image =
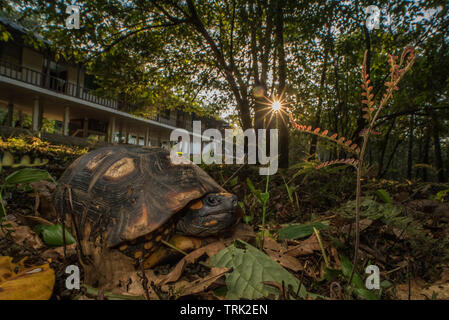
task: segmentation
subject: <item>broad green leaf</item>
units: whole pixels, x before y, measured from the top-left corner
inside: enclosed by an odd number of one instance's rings
[[[363,280],[359,273],[355,270],[352,280],[352,284],[354,291],[357,295],[361,296],[369,300],[378,300],[381,298],[372,291],[367,289]],[[341,265],[342,272],[345,278],[349,280],[352,271],[353,265],[345,256],[340,255]]]
[[[383,202],[385,203],[389,203],[389,204],[393,203],[393,202],[387,190],[383,189],[378,189],[376,192],[377,197]]]
[[[311,222],[313,223],[303,224],[293,224],[279,230],[279,239],[283,240],[284,239],[288,239],[292,240],[306,237],[311,235],[315,231],[313,230],[314,226],[317,230],[322,230],[328,228],[328,225],[322,222]]]
[[[254,299],[265,298],[272,294],[279,297],[279,290],[272,286],[263,283],[267,281],[275,282],[281,284],[284,282],[285,287],[292,286],[292,292],[296,293],[299,285],[299,280],[261,251],[245,242],[238,240],[231,245],[221,251],[211,258],[210,262],[211,266],[232,268],[232,271],[226,275],[226,282],[227,288],[226,299]],[[298,295],[304,299],[307,295],[314,296],[307,292],[303,284]]]
[[[62,228],[61,224],[50,225],[38,224],[33,230],[42,237],[44,243],[48,246],[60,246],[64,245],[63,238]],[[75,242],[74,238],[66,228],[65,233],[65,239],[67,245],[71,244]]]
[[[6,178],[4,184],[7,185],[13,185],[25,183],[29,183],[41,180],[47,180],[55,182],[51,175],[45,170],[32,168],[24,168],[14,172],[7,177]]]

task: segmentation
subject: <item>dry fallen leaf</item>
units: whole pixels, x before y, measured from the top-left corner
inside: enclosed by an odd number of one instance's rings
[[[13,221],[7,221],[2,225],[10,225],[4,228],[0,228],[0,237],[5,237],[9,230],[10,231],[10,235],[14,242],[19,245],[24,246],[31,247],[37,250],[45,247],[45,246],[39,236],[27,226],[23,226],[19,225]]]
[[[361,232],[368,228],[373,222],[372,220],[368,219],[361,219],[359,224],[360,230]],[[355,223],[352,223],[352,225],[350,224],[345,225],[341,228],[341,232],[346,233],[348,233],[351,228],[351,234],[354,234],[355,232]]]
[[[156,284],[161,286],[171,282],[174,282],[179,280],[186,265],[193,263],[198,259],[205,254],[209,257],[213,256],[237,239],[240,239],[245,241],[249,241],[250,239],[256,237],[252,227],[248,225],[240,223],[235,228],[232,234],[228,238],[216,240],[208,244],[193,251],[181,259],[172,271],[168,274],[157,281]]]
[[[264,250],[270,258],[277,262],[282,266],[295,272],[297,272],[303,270],[303,266],[302,265],[295,257],[277,252],[269,249]]]
[[[314,251],[321,251],[320,246],[315,234],[314,234],[305,240],[301,241],[296,245],[292,246],[289,246],[288,250],[284,253],[287,255],[294,257],[305,255],[313,254]]]
[[[210,257],[214,255],[226,247],[222,242],[217,242],[219,241],[209,244],[190,253],[181,259],[172,271],[168,274],[160,279],[156,284],[161,286],[168,283],[177,281],[181,276],[184,269],[186,265],[193,263],[199,258],[205,254],[206,254]]]
[[[55,281],[55,274],[48,264],[26,268],[24,267],[23,260],[16,264],[12,262],[13,258],[6,256],[2,256],[0,259],[0,300],[48,300],[52,294]]]
[[[190,281],[183,280],[176,282],[173,286],[166,285],[161,288],[163,291],[168,292],[173,289],[177,296],[183,296],[196,294],[202,292],[206,290],[215,282],[226,273],[230,271],[230,268],[222,268],[212,267],[210,273],[210,274],[203,278],[200,278],[192,282]]]
[[[441,275],[440,280],[430,284],[419,278],[413,279],[410,283],[411,294],[410,299],[413,300],[417,300],[432,299],[435,294],[437,300],[449,300],[449,269],[445,269]],[[408,296],[409,288],[408,282],[401,284],[396,286],[397,298],[401,300],[408,300]]]
[[[42,258],[46,259],[50,258],[54,260],[60,259],[64,257],[64,248],[65,247],[61,246],[60,247],[52,248],[44,251],[41,255]],[[66,252],[67,256],[70,256],[76,254],[76,243],[72,243],[74,244],[67,245],[66,248]]]
[[[272,238],[270,237],[266,237],[264,240],[264,249],[267,250],[267,249],[270,250],[280,252],[286,251],[285,250],[282,246],[282,245]]]

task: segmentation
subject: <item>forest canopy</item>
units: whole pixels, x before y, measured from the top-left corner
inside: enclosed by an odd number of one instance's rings
[[[66,29],[68,1],[17,0],[2,1],[1,14],[21,23],[50,41],[59,58],[87,64],[105,94],[119,95],[134,103],[135,109],[130,111],[145,116],[155,109],[178,108],[223,117],[241,129],[274,127],[269,123],[264,101],[283,94],[298,122],[329,130],[357,142],[361,141],[359,134],[367,124],[362,111],[360,74],[364,52],[368,50],[367,69],[374,88],[374,100],[379,100],[388,74],[387,53],[398,54],[407,46],[413,46],[418,54],[415,66],[402,80],[399,90],[380,115],[374,129],[379,133],[372,141],[366,154],[374,176],[445,181],[449,173],[449,104],[448,97],[449,52],[448,48],[449,8],[447,1],[343,1],[241,0],[219,1],[197,0],[173,1],[114,1],[92,0],[76,2],[80,9],[80,29]],[[299,159],[315,154],[321,160],[335,159],[341,151],[313,138],[294,131],[279,118],[281,163],[296,163]],[[366,10],[370,6],[378,7],[378,26],[369,28],[368,18],[374,14]],[[36,45],[44,45],[35,39]]]

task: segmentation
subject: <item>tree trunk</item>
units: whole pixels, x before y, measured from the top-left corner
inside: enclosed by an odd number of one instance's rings
[[[321,106],[323,99],[323,90],[326,79],[327,72],[328,58],[328,46],[325,42],[324,47],[324,54],[323,67],[320,80],[320,84],[318,102],[318,109],[317,109],[314,123],[312,125],[313,128],[316,128],[320,126],[321,118],[321,110],[322,110]],[[316,151],[317,143],[317,138],[319,138],[315,135],[312,135],[310,148],[309,152],[312,156]]]
[[[435,166],[437,171],[437,174],[438,182],[444,182],[445,178],[443,164],[441,149],[439,133],[439,123],[437,118],[434,112],[432,110],[432,135],[434,147]]]
[[[431,135],[430,132],[431,129],[429,125],[426,130],[425,137],[424,147],[423,154],[422,163],[425,164],[429,164],[429,158],[430,138]],[[422,177],[423,181],[427,181],[428,179],[428,174],[427,169],[426,167],[422,167]]]
[[[284,0],[278,0],[277,4],[275,20],[276,30],[275,36],[278,55],[278,63],[279,61],[278,70],[279,78],[278,95],[285,95],[286,75],[286,66],[284,44],[283,33],[284,15],[283,10],[284,4]],[[288,124],[289,122],[288,117],[285,112],[277,112],[276,114],[278,119],[279,131],[279,168],[288,168],[289,156],[289,133]]]
[[[414,114],[410,115],[410,125],[409,136],[408,151],[407,170],[407,176],[410,181],[412,178],[413,157],[413,145],[414,125]]]
[[[396,118],[393,118],[393,120],[388,130],[386,136],[385,134],[384,139],[382,145],[382,149],[381,153],[379,157],[378,164],[378,172],[377,176],[380,177],[382,173],[384,160],[385,155],[388,144],[389,137],[392,130],[395,124]]]

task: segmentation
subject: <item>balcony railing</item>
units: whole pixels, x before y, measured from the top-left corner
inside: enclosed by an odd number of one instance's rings
[[[94,103],[117,110],[122,109],[118,107],[124,103],[117,100],[104,98],[94,94],[92,90],[60,78],[19,65],[14,64],[0,59],[0,75],[16,80],[50,90],[69,96],[78,98],[90,102]],[[150,119],[161,123],[176,126],[176,119],[167,119],[162,116],[156,115],[150,118]],[[187,123],[184,129],[192,130],[192,123]]]
[[[17,80],[43,88],[67,95],[114,109],[118,110],[119,103],[117,100],[104,98],[93,94],[93,90],[84,87],[57,77],[46,74],[29,68],[24,66],[16,65],[6,61],[0,60],[0,75],[5,76],[12,79]]]

